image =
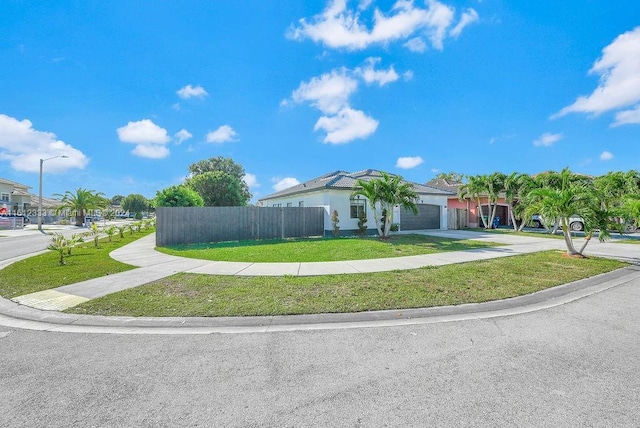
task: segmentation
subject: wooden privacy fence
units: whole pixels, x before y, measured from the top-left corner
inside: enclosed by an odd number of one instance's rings
[[[468,215],[467,210],[463,209],[448,209],[448,229],[464,229],[468,228]]]
[[[156,245],[159,246],[232,241],[270,239],[278,239],[317,236],[322,236],[324,232],[324,220],[325,210],[321,207],[159,207],[156,211]]]

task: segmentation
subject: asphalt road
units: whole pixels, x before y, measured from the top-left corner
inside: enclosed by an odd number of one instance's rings
[[[49,244],[51,237],[40,233],[21,236],[4,236],[0,238],[0,261],[44,250]],[[0,235],[3,233],[0,230]]]
[[[5,427],[214,427],[298,427],[311,426],[352,427],[453,426],[458,427],[555,426],[640,427],[640,322],[640,280],[561,306],[527,314],[490,319],[413,326],[276,333],[188,336],[69,334],[0,329],[0,426]]]

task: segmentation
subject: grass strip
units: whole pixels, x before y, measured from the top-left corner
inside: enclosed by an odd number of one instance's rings
[[[208,317],[304,314],[346,312],[440,306],[489,301],[522,295],[620,268],[627,265],[618,261],[598,258],[580,259],[563,257],[562,252],[550,251],[504,258],[412,270],[365,274],[331,275],[312,277],[247,277],[217,276],[181,273],[143,286],[109,295],[85,303],[65,311],[70,313],[115,316],[204,316]]]
[[[110,252],[153,232],[151,229],[133,235],[125,234],[124,238],[114,237],[110,243],[107,238],[100,239],[98,248],[94,247],[93,241],[89,241],[72,248],[72,255],[65,257],[66,265],[59,265],[59,256],[57,252],[52,251],[16,262],[0,270],[0,297],[9,298],[54,288],[133,269],[133,266],[116,261],[109,256]]]
[[[254,241],[163,247],[155,248],[159,251],[171,255],[200,259],[220,261],[258,262],[314,262],[356,260],[408,256],[449,251],[457,251],[498,246],[502,244],[469,240],[451,239],[421,235],[396,235],[386,241],[375,238],[322,238],[310,239]]]

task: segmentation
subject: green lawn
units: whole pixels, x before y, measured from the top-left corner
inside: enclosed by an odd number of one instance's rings
[[[108,242],[107,238],[101,239],[99,247],[95,248],[92,240],[73,248],[72,255],[65,258],[67,264],[63,266],[58,265],[59,256],[57,252],[52,251],[16,262],[0,270],[0,296],[9,298],[83,281],[132,269],[135,267],[117,261],[109,257],[109,253],[114,250],[152,232],[151,230],[131,235],[127,232],[124,238],[114,237],[112,242]]]
[[[499,244],[466,240],[450,239],[421,235],[394,235],[388,240],[382,240],[375,238],[324,238],[297,240],[261,241],[238,242],[165,247],[160,247],[156,250],[172,255],[200,259],[222,261],[258,262],[313,262],[355,260],[407,256],[448,251],[457,251],[501,245]]]
[[[65,312],[81,314],[136,316],[239,316],[353,312],[375,310],[426,307],[488,301],[522,295],[620,268],[627,265],[618,261],[598,258],[580,259],[563,257],[562,252],[550,251],[490,260],[411,270],[366,274],[331,275],[314,277],[250,277],[216,276],[181,273],[149,284],[96,299],[70,309]]]

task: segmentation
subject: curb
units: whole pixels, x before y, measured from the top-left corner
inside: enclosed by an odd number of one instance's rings
[[[518,297],[496,301],[441,307],[349,313],[306,315],[208,318],[200,317],[177,317],[163,318],[141,317],[115,317],[68,314],[34,309],[0,298],[0,324],[7,327],[31,330],[70,333],[113,334],[162,334],[166,335],[207,334],[270,333],[276,332],[384,327],[440,323],[518,315],[563,305],[621,285],[640,280],[640,266],[630,266],[618,270]]]

